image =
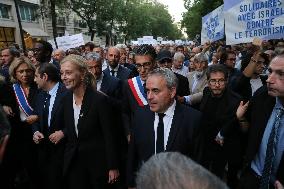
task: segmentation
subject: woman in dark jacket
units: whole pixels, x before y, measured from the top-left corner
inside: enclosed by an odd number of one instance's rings
[[[28,181],[27,184],[29,188],[34,188],[38,187],[37,170],[36,147],[32,139],[33,134],[32,132],[31,125],[38,119],[33,110],[34,105],[38,91],[37,86],[33,83],[35,69],[29,59],[24,57],[14,59],[9,69],[12,84],[11,88],[5,88],[6,91],[1,92],[3,96],[2,104],[5,112],[8,116],[11,126],[11,130],[5,153],[2,163],[0,173],[0,178],[1,188],[14,188],[16,178],[21,172]]]

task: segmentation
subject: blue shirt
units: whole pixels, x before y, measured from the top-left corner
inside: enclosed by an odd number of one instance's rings
[[[282,104],[281,103],[279,98],[277,96],[276,101],[276,103],[274,107],[265,129],[261,143],[259,150],[251,164],[251,168],[260,176],[262,175],[262,171],[263,171],[266,153],[267,145],[268,141],[274,122],[276,118],[277,110],[282,109],[284,109]],[[278,133],[279,137],[278,142],[276,148],[276,153],[272,169],[271,182],[274,183],[276,179],[276,175],[282,156],[284,149],[284,116],[282,116],[280,120],[280,123]]]

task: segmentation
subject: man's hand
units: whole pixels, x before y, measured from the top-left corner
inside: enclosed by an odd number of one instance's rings
[[[241,101],[237,110],[236,115],[238,120],[240,120],[244,119],[244,116],[247,110],[249,104],[249,100],[248,102],[244,104],[244,103],[245,102]]]
[[[39,143],[44,137],[44,135],[38,131],[36,131],[33,135],[33,140],[36,144],[40,144]]]
[[[64,132],[63,134],[62,130],[58,130],[60,131],[55,131],[54,133],[49,136],[49,139],[52,143],[57,144],[63,137],[64,139]]]
[[[183,103],[184,105],[185,101],[184,97],[178,96],[177,95],[177,100],[179,103]]]
[[[216,142],[221,146],[225,145],[224,144],[224,140],[221,136],[220,138],[218,134],[215,139]]]
[[[275,183],[275,188],[278,189],[284,189],[284,186],[277,180]]]
[[[28,124],[32,124],[38,120],[38,116],[36,115],[31,115],[26,118],[26,121]]]
[[[112,184],[116,182],[118,179],[119,175],[119,171],[117,170],[110,170],[109,173],[109,178],[108,183]]]
[[[9,116],[12,116],[13,118],[14,114],[11,107],[7,106],[3,106],[3,109],[5,113]]]

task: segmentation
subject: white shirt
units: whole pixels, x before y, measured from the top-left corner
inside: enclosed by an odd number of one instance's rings
[[[113,69],[109,66],[108,65],[110,72],[111,77],[112,75],[111,70],[114,70],[114,77],[117,77],[117,73],[120,65],[119,64]]]
[[[75,131],[78,137],[78,129],[77,127],[80,115],[81,107],[81,105],[79,106],[75,104],[75,98],[73,93],[73,105],[74,117]]]
[[[19,105],[20,114],[20,118],[22,122],[26,121],[27,117],[27,116],[24,112],[20,106]]]
[[[252,97],[254,94],[257,90],[258,89],[263,86],[263,84],[260,78],[256,78],[258,79],[250,79],[250,81],[252,92]]]
[[[107,60],[105,58],[102,65],[102,70],[104,70],[108,67]]]
[[[182,75],[185,77],[187,77],[188,71],[189,73],[188,67],[184,66],[183,65],[181,69],[177,69],[173,67],[172,66],[172,71],[175,73]]]
[[[59,83],[58,81],[55,85],[48,93],[51,97],[50,98],[49,108],[48,121],[48,126],[50,126],[51,116],[51,114],[55,100],[59,85]]]
[[[171,127],[173,118],[176,105],[176,100],[174,100],[173,104],[166,110],[165,115],[163,119],[164,127],[164,150],[166,150],[167,146],[168,139],[170,132]],[[155,153],[156,155],[156,151],[157,133],[157,129],[159,121],[159,118],[158,113],[155,113],[154,127],[155,137]]]
[[[104,75],[103,71],[100,77],[100,79],[99,77],[96,81],[97,83],[96,87],[97,85],[97,91],[100,91],[101,90],[101,86]]]

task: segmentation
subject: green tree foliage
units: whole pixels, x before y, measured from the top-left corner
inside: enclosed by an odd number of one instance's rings
[[[134,0],[127,0],[126,2],[125,13],[122,18],[121,22],[120,29],[125,35],[125,40],[135,39],[142,36],[146,35],[150,35],[155,37],[159,36],[166,37],[169,39],[174,39],[181,38],[183,33],[178,29],[177,25],[173,23],[173,19],[169,13],[166,6],[156,1]]]
[[[167,7],[155,0],[69,0],[68,7],[74,11],[80,18],[86,22],[93,40],[93,37],[95,32],[99,35],[108,35],[112,40],[113,31],[123,36],[125,40],[135,39],[144,35],[163,36],[171,39],[182,38],[182,33],[173,22],[172,18],[168,12]]]
[[[186,32],[189,38],[193,39],[196,35],[201,33],[202,21],[202,17],[209,13],[218,7],[223,4],[223,0],[213,0],[215,1],[209,0],[184,0],[184,4],[187,10],[187,12],[183,14],[182,27],[186,29]]]

